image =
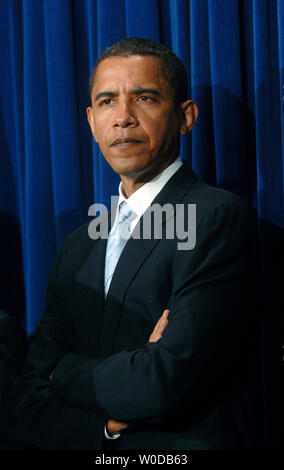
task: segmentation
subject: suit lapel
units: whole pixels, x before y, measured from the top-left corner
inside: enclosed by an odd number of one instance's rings
[[[101,350],[103,355],[108,355],[112,353],[117,330],[119,326],[120,316],[128,286],[131,282],[142,265],[147,259],[152,251],[160,241],[159,239],[138,239],[130,238],[126,244],[117,264],[108,293],[105,304],[101,333]],[[159,204],[162,206],[170,202],[175,207],[182,199],[196,179],[190,167],[185,162],[182,167],[175,173],[155,199],[152,204]],[[151,206],[145,213],[151,210]]]

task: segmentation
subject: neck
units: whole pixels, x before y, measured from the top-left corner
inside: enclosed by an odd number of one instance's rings
[[[121,175],[121,179],[122,183],[121,188],[123,195],[127,198],[128,198],[136,191],[145,184],[145,182],[137,183],[130,177],[125,176]]]
[[[165,170],[169,165],[175,161],[178,155],[174,155],[171,159],[159,165],[155,165],[155,167],[148,168],[141,173],[130,174],[120,175],[122,184],[121,187],[122,192],[126,198],[130,197],[132,194],[145,184],[153,179]]]

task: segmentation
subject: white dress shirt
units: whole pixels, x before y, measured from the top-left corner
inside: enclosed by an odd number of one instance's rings
[[[146,183],[140,188],[136,191],[128,198],[123,195],[121,187],[122,183],[120,183],[119,188],[119,198],[117,206],[116,219],[118,212],[118,208],[121,202],[125,200],[130,208],[138,215],[133,220],[130,226],[131,233],[140,218],[152,202],[168,181],[176,172],[182,165],[182,161],[179,156],[177,159],[158,175],[150,181]],[[105,424],[104,432],[106,439],[115,439],[119,437],[120,433],[110,436],[107,431],[107,427]]]
[[[137,215],[137,216],[132,222],[130,227],[132,232],[139,219],[151,204],[157,195],[162,189],[168,181],[176,172],[182,165],[182,160],[180,156],[177,159],[158,175],[150,181],[146,183],[136,191],[128,198],[123,195],[121,187],[122,183],[120,181],[119,188],[119,198],[117,207],[116,218],[117,216],[118,208],[121,202],[125,200],[127,204]]]

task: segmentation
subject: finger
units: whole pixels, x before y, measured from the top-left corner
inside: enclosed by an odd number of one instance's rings
[[[169,309],[165,309],[163,312],[156,325],[157,326],[159,327],[162,323],[162,326],[166,320],[168,323],[168,316],[170,312],[170,310]]]
[[[169,322],[167,319],[164,319],[163,322],[161,322],[159,329],[159,334],[161,334],[161,336]]]
[[[162,316],[158,321],[153,331],[153,333],[157,334],[162,332],[167,325],[168,323],[168,321],[166,317]]]
[[[150,336],[149,341],[150,342],[156,342],[160,339],[162,338],[162,334],[169,322],[168,318],[167,318],[170,311],[169,309],[165,309],[156,324]]]
[[[129,424],[121,422],[111,419],[110,418],[107,422],[107,429],[111,435],[118,432],[129,427]]]
[[[121,422],[119,422],[118,425],[118,427],[120,431],[129,427],[129,424]]]
[[[163,315],[161,316],[156,325],[153,331],[153,334],[157,335],[161,335],[165,329],[169,322],[169,321],[167,318],[169,311],[164,311]]]
[[[167,324],[168,322],[168,316],[170,312],[170,310],[169,309],[165,309],[162,314],[157,323],[157,325],[164,325],[166,321]]]

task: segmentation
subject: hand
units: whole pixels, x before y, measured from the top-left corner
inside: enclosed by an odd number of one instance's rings
[[[168,316],[170,312],[168,309],[166,309],[161,316],[156,324],[154,329],[150,336],[149,341],[150,342],[156,342],[160,339],[162,338],[162,334],[164,330],[168,324],[169,323]]]
[[[118,433],[124,429],[128,428],[129,426],[128,424],[124,423],[111,419],[110,418],[107,422],[107,432],[111,435]]]
[[[149,339],[149,342],[157,342],[162,336],[162,334],[169,322],[167,317],[170,311],[166,309],[156,324],[154,329]],[[107,432],[111,435],[118,433],[124,429],[128,428],[129,424],[117,421],[113,419],[109,419],[107,422]]]

